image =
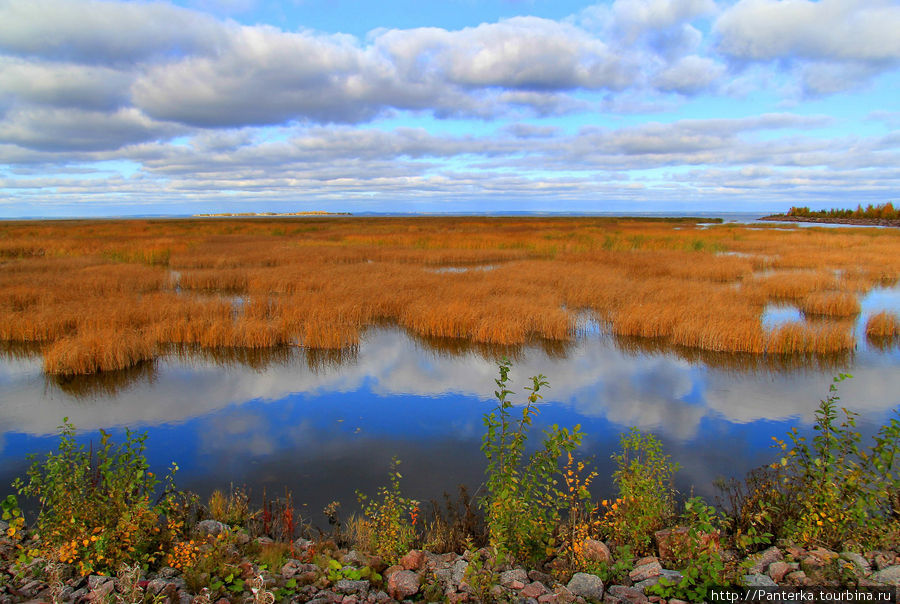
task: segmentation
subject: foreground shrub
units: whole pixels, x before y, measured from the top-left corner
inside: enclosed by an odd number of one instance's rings
[[[42,462],[34,459],[27,473],[29,480],[27,484],[18,478],[14,484],[19,494],[37,497],[41,506],[37,522],[43,553],[50,559],[74,565],[81,574],[102,573],[112,574],[121,564],[154,562],[168,531],[160,528],[161,517],[176,500],[172,476],[177,468],[173,463],[172,474],[166,477],[167,489],[159,503],[152,502],[159,481],[153,475],[143,454],[146,434],[138,435],[126,429],[126,441],[119,446],[111,442],[109,434],[101,430],[101,440],[96,452],[75,443],[75,428],[66,418],[60,430],[60,443],[58,453],[50,452]]]
[[[861,435],[856,429],[856,414],[844,408],[838,411],[837,384],[849,376],[841,374],[835,378],[827,398],[822,400],[816,413],[815,436],[810,442],[793,428],[786,439],[774,439],[781,454],[779,461],[749,474],[745,486],[733,483],[725,487],[731,501],[736,543],[748,549],[766,543],[773,535],[791,539],[801,544],[834,547],[874,548],[895,543],[900,535],[900,457],[897,453],[900,442],[900,418],[894,417],[881,427],[868,448],[861,447]]]
[[[409,551],[416,536],[416,525],[419,511],[418,502],[402,496],[400,488],[400,480],[402,476],[398,470],[400,460],[393,458],[389,475],[389,486],[381,486],[373,499],[357,490],[357,494],[364,516],[354,529],[357,534],[364,533],[359,539],[364,542],[376,553],[392,564]]]
[[[612,456],[618,467],[613,476],[618,490],[618,497],[614,502],[604,501],[605,513],[602,524],[607,536],[616,544],[629,546],[635,555],[645,555],[652,552],[652,536],[655,531],[665,528],[675,515],[673,477],[678,468],[662,450],[661,442],[652,434],[645,434],[632,427],[629,432],[621,435],[621,452]]]
[[[835,378],[828,397],[822,401],[817,411],[814,428],[817,432],[811,443],[799,436],[796,427],[789,434],[790,446],[784,441],[777,441],[784,454],[780,461],[782,483],[790,486],[794,511],[785,528],[786,536],[803,543],[818,543],[833,547],[855,541],[865,544],[877,545],[892,532],[896,537],[900,510],[900,458],[896,455],[900,440],[900,419],[894,417],[878,431],[872,446],[866,450],[860,447],[861,435],[855,430],[857,414],[842,408],[843,420],[838,419],[836,385],[849,376],[841,374]]]
[[[517,561],[536,562],[554,551],[555,541],[553,535],[560,523],[560,512],[568,506],[568,496],[557,486],[560,457],[575,450],[582,440],[582,434],[578,425],[571,430],[553,425],[546,431],[542,445],[531,456],[526,456],[526,444],[533,417],[538,411],[535,405],[542,397],[538,392],[549,384],[543,375],[533,376],[528,398],[518,423],[512,420],[510,409],[513,405],[509,398],[513,392],[508,389],[510,362],[505,360],[499,365],[499,378],[495,380],[497,404],[494,412],[486,413],[483,419],[486,429],[483,439],[482,449],[487,459],[487,493],[482,502],[491,543],[501,557],[509,557]],[[586,498],[591,497],[585,488],[583,492]]]

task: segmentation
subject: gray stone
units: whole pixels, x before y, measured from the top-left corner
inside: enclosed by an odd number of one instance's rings
[[[202,536],[207,535],[215,536],[226,533],[228,531],[228,527],[223,523],[215,520],[207,519],[199,522],[194,529],[195,533]]]
[[[755,575],[762,574],[772,562],[783,560],[783,554],[777,547],[773,546],[750,558],[754,562],[748,569],[747,573],[750,575]]]
[[[648,578],[633,585],[634,588],[646,593],[647,589],[660,582],[660,580],[664,578],[671,584],[677,584],[683,577],[681,572],[675,570],[661,569],[660,575]]]
[[[165,578],[157,578],[149,581],[146,588],[147,593],[154,595],[158,594],[164,590],[170,583],[170,580]]]
[[[9,528],[9,524],[7,522],[0,520],[0,533],[1,533],[5,534],[8,528]]]
[[[628,574],[632,582],[637,583],[653,577],[657,577],[661,574],[662,568],[661,564],[657,561],[653,561],[638,565]]]
[[[518,582],[523,585],[528,582],[528,575],[523,569],[517,568],[515,569],[503,572],[500,576],[500,585],[507,587],[511,587],[512,582]]]
[[[672,581],[679,581],[683,578],[683,574],[679,570],[661,569],[660,576]]]
[[[58,600],[63,602],[73,600],[74,589],[70,586],[66,585],[60,591],[58,595]]]
[[[177,569],[170,567],[163,567],[157,572],[157,576],[161,578],[172,578],[177,576],[181,573]]]
[[[42,581],[36,580],[31,580],[24,584],[19,590],[22,593],[29,598],[33,597],[45,587],[45,585]]]
[[[874,573],[868,578],[879,583],[895,586],[900,586],[900,565],[893,565],[885,568]]]
[[[537,581],[549,586],[557,583],[554,578],[550,575],[546,573],[536,570],[528,571],[528,578],[532,581]]]
[[[464,578],[465,572],[468,566],[468,562],[463,558],[460,558],[450,566],[445,568],[439,569],[434,572],[434,577],[445,583],[456,585],[460,584]]]
[[[355,550],[351,550],[343,556],[342,561],[344,565],[349,565],[359,567],[365,567],[368,563],[368,557]]]
[[[398,564],[406,570],[417,571],[425,565],[426,561],[426,557],[424,552],[420,550],[411,550],[398,560]]]
[[[880,571],[885,569],[893,565],[894,556],[885,552],[877,551],[879,552],[874,552],[872,557],[876,569]]]
[[[808,578],[805,572],[801,570],[796,570],[789,573],[785,576],[785,580],[794,584],[801,585],[805,585],[809,583]]]
[[[550,593],[546,586],[539,582],[535,581],[527,585],[519,592],[519,596],[525,598],[532,598],[536,599],[544,595]]]
[[[647,597],[639,590],[630,587],[619,585],[614,585],[608,588],[604,596],[604,602],[608,602],[612,604],[642,604],[649,601]]]
[[[840,558],[852,563],[856,567],[858,574],[867,575],[871,573],[871,566],[864,556],[858,553],[849,551],[840,552]]]
[[[364,596],[366,595],[370,584],[368,580],[357,580],[341,579],[335,583],[334,587],[339,593],[348,594],[361,594]]]
[[[88,594],[89,599],[95,602],[102,601],[112,593],[114,589],[114,582],[108,581],[99,585]]]
[[[307,539],[302,538],[298,538],[293,542],[294,552],[301,552],[305,551],[312,546],[313,542]]]
[[[420,578],[415,572],[404,570],[400,570],[393,573],[388,580],[388,593],[394,598],[398,600],[402,600],[417,593],[420,585]]]
[[[575,573],[572,578],[566,586],[569,591],[576,596],[580,596],[588,600],[599,600],[603,598],[604,590],[604,586],[603,582],[598,576],[587,573]]]
[[[777,587],[777,583],[770,577],[760,573],[755,574],[748,574],[743,576],[743,582],[746,587]]]
[[[787,574],[792,571],[791,565],[783,561],[777,561],[770,564],[768,568],[768,574],[776,583],[782,581]]]
[[[111,577],[102,575],[89,575],[87,582],[88,589],[92,591],[96,589],[101,585],[111,580]]]
[[[613,562],[613,557],[608,547],[604,542],[588,538],[584,540],[583,553],[585,559],[600,563],[608,564]]]

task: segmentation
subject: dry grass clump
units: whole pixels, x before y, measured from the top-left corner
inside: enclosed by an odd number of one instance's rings
[[[141,333],[134,330],[115,330],[107,329],[61,338],[48,347],[44,354],[44,371],[49,374],[64,375],[68,374],[81,375],[130,367],[153,358],[156,351],[154,343]]]
[[[869,317],[866,323],[866,336],[874,338],[887,338],[900,336],[900,318],[895,314],[886,311],[882,311]]]
[[[850,293],[836,292],[819,292],[808,295],[799,304],[800,310],[807,314],[823,316],[840,317],[847,317],[854,316],[860,313],[860,304],[856,296]]]
[[[813,271],[795,271],[781,271],[758,277],[754,277],[747,285],[748,294],[761,295],[764,299],[775,300],[797,300],[802,299],[815,292],[838,289],[838,281],[832,272],[819,270]]]
[[[857,293],[895,282],[900,272],[900,233],[883,229],[775,229],[726,224],[703,227],[693,222],[605,218],[316,218],[0,222],[0,341],[43,343],[48,372],[79,373],[127,367],[164,349],[266,351],[289,345],[337,354],[356,349],[364,328],[386,322],[406,329],[422,341],[447,347],[515,346],[536,343],[559,355],[577,333],[577,318],[587,311],[619,338],[634,336],[697,351],[751,354],[786,353],[823,354],[853,346],[848,326],[837,322],[858,312]],[[765,332],[759,320],[767,304],[785,300],[798,304],[816,322]],[[257,358],[249,351],[234,358]]]
[[[767,348],[767,352],[779,354],[800,354],[835,353],[853,349],[855,345],[855,340],[851,332],[839,325],[812,325],[804,323],[788,323],[773,330],[770,336]]]

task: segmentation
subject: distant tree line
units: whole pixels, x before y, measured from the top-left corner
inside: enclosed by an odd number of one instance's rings
[[[809,207],[791,207],[787,214],[789,216],[813,218],[857,218],[880,219],[888,219],[895,220],[900,219],[900,210],[894,208],[891,202],[884,203],[886,204],[875,206],[869,204],[864,208],[859,204],[855,210],[847,209],[836,209],[811,211]]]

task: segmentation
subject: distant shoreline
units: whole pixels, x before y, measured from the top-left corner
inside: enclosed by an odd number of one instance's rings
[[[783,214],[777,214],[758,218],[762,221],[801,222],[831,224],[841,224],[865,226],[873,226],[900,227],[900,220],[893,219],[861,218],[815,217],[791,216]]]
[[[254,212],[232,213],[214,213],[194,214],[193,217],[256,217],[299,216],[349,216],[353,214],[345,212],[309,211],[302,212],[285,212],[281,213],[271,212]]]

